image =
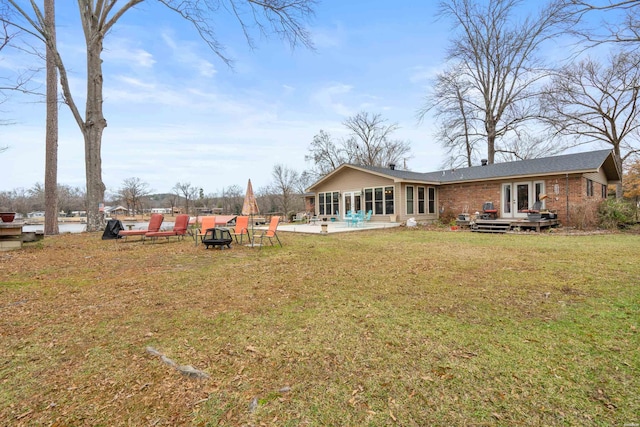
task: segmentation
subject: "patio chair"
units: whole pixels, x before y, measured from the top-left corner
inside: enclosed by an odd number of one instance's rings
[[[282,248],[282,244],[277,235],[277,228],[279,224],[280,218],[279,216],[272,216],[268,229],[258,236],[254,235],[253,240],[255,244],[255,238],[260,237],[260,248],[262,247],[264,237],[268,238],[272,246],[274,246],[272,238],[275,238]]]
[[[364,220],[365,217],[363,212],[361,211],[356,212],[358,213],[352,213],[352,214],[349,220],[348,218],[347,225],[349,226],[353,226],[357,227],[363,224]]]
[[[201,220],[199,227],[195,230],[194,234],[195,244],[197,247],[198,243],[198,239],[202,240],[207,230],[215,227],[216,223],[216,216],[203,216]]]
[[[483,205],[483,212],[482,219],[497,219],[497,214],[498,210],[496,209],[495,208],[492,202],[485,202]]]
[[[141,236],[141,239],[144,240],[146,234],[150,232],[159,232],[164,218],[163,214],[152,214],[148,225],[146,229],[128,230],[121,230],[118,232],[118,236],[126,238],[130,236]]]
[[[249,216],[236,216],[236,221],[234,229],[231,231],[231,235],[235,238],[236,243],[238,243],[238,236],[240,236],[240,244],[242,244],[243,237],[245,234],[249,240],[248,223],[249,225]]]
[[[355,226],[364,226],[364,223],[370,221],[372,214],[372,210],[370,210],[365,214],[361,211],[359,211],[358,215]]]
[[[189,215],[183,214],[179,214],[176,218],[173,229],[170,231],[165,231],[149,232],[145,234],[145,237],[150,238],[155,242],[159,237],[166,237],[168,241],[170,237],[176,237],[181,240],[187,233],[188,226],[189,222]]]

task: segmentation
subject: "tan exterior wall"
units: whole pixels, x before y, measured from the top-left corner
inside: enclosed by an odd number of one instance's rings
[[[438,219],[438,196],[439,190],[437,186],[429,185],[422,183],[416,183],[404,182],[399,185],[400,189],[400,197],[396,197],[396,212],[398,216],[398,221],[403,222],[410,218],[414,218],[418,222],[432,223]],[[417,192],[418,187],[425,187],[425,214],[418,214],[418,196]],[[411,214],[407,213],[407,202],[406,191],[409,186],[414,187],[414,213]],[[435,209],[433,213],[428,213],[428,188],[435,188]]]
[[[393,185],[394,183],[392,179],[352,169],[344,169],[341,173],[333,177],[322,183],[323,184],[315,189],[315,193],[331,191],[354,191],[361,190],[366,187],[385,186]]]

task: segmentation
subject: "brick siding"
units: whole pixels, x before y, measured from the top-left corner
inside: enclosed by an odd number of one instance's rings
[[[531,181],[545,181],[545,192],[548,196],[545,208],[556,212],[561,223],[565,225],[572,225],[583,218],[571,218],[577,215],[595,218],[598,205],[602,198],[602,183],[593,182],[593,196],[587,197],[587,179],[582,175],[573,174],[567,179],[566,175],[551,176],[544,179],[531,179]],[[515,181],[508,180],[506,181],[498,181],[475,183],[449,184],[438,187],[438,206],[441,216],[449,214],[455,215],[465,212],[469,213],[482,212],[482,205],[488,201],[492,201],[500,218],[501,206],[501,191],[503,183],[510,183]]]

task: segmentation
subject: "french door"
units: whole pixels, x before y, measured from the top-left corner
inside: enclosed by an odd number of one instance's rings
[[[501,195],[502,199],[501,208],[501,217],[508,218],[525,218],[528,214],[522,211],[529,209],[529,206],[533,205],[533,194],[532,190],[533,186],[533,182],[515,182],[513,183],[506,183],[502,184],[502,188]]]
[[[343,218],[346,218],[347,213],[349,212],[355,213],[362,210],[361,197],[361,191],[354,191],[350,192],[343,192],[343,205],[344,207]]]

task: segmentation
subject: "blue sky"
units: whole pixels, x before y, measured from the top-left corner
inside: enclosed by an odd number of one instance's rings
[[[449,23],[435,20],[437,1],[409,0],[394,3],[387,0],[328,0],[319,3],[309,29],[316,47],[314,52],[301,47],[292,51],[287,43],[275,38],[265,40],[256,35],[256,50],[250,50],[238,26],[228,15],[220,16],[218,35],[234,62],[233,70],[212,53],[190,25],[174,13],[149,1],[129,12],[106,37],[104,55],[104,113],[108,123],[102,144],[103,178],[109,192],[115,192],[126,178],[138,177],[158,192],[169,192],[177,182],[189,182],[209,195],[233,184],[244,188],[250,178],[255,190],[272,183],[272,168],[277,163],[301,172],[311,166],[304,159],[314,135],[323,129],[337,138],[346,135],[342,120],[361,111],[377,113],[401,126],[394,137],[411,142],[412,156],[406,165],[413,171],[436,171],[444,160],[429,120],[419,124],[415,118],[431,78],[443,65],[448,39]],[[14,126],[0,126],[0,146],[10,146],[0,157],[0,169],[4,172],[0,190],[27,188],[44,181],[45,106],[34,99],[15,96],[0,107],[1,118],[14,120]],[[79,106],[84,112],[84,40],[75,2],[57,2],[58,44],[70,74],[72,90]],[[58,183],[84,188],[84,150],[82,136],[66,105],[60,106],[59,159]],[[8,51],[0,59],[0,77],[29,61]]]

